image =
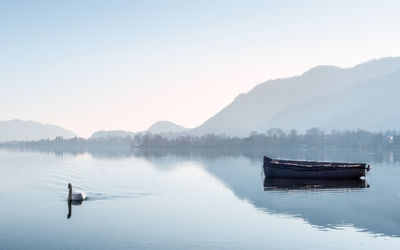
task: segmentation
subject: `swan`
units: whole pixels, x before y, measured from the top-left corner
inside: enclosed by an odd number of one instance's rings
[[[71,183],[68,183],[69,194],[68,197],[68,201],[82,201],[86,199],[86,197],[87,197],[85,192],[83,191],[77,190],[77,191],[73,193],[72,191],[72,187]]]

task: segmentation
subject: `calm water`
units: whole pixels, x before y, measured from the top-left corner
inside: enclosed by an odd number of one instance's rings
[[[69,154],[0,150],[0,249],[231,249],[398,249],[400,244],[400,159],[397,153],[369,153],[332,150],[327,152],[294,150],[265,151],[272,156],[302,159],[364,161],[370,163],[372,170],[367,177],[368,189],[354,185],[326,188],[264,188],[262,174],[262,153],[246,152],[128,152]],[[89,199],[80,205],[72,205],[68,220],[67,182],[72,182],[74,188],[85,190]]]

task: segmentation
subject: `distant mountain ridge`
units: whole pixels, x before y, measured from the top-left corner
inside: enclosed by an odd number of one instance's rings
[[[143,134],[148,133],[157,134],[161,134],[168,137],[173,136],[171,137],[179,136],[181,132],[187,131],[188,129],[169,121],[158,121],[151,125],[147,130],[143,131],[133,132],[121,130],[103,130],[93,133],[89,139],[97,139],[113,137],[129,137],[133,138],[136,134]]]
[[[378,79],[385,80],[384,76],[389,75],[400,69],[400,57],[391,57],[368,61],[350,68],[341,68],[333,66],[317,66],[298,76],[282,79],[269,80],[256,86],[246,94],[241,94],[231,103],[215,115],[196,128],[186,132],[186,134],[201,135],[212,133],[223,134],[230,136],[247,136],[252,131],[264,132],[271,128],[277,127],[298,129],[310,128],[314,126],[323,126],[331,129],[335,127],[353,129],[355,123],[347,127],[345,123],[339,121],[330,125],[320,121],[320,114],[333,109],[341,100],[334,100],[327,104],[321,98],[341,92],[343,93],[350,92],[354,95],[364,87],[363,83]],[[351,105],[347,105],[345,112],[356,121],[358,112],[368,107],[358,104],[358,110],[352,110]],[[373,98],[373,88],[368,88],[364,94],[365,99]],[[400,129],[400,124],[386,124],[387,128],[382,127],[379,129]],[[339,115],[335,117],[330,117],[331,120],[342,119],[346,118]],[[347,102],[351,102],[351,95],[347,94]],[[390,91],[397,91],[392,83]],[[393,108],[388,106],[381,113]],[[399,106],[400,101],[390,104]],[[317,108],[324,103],[325,109]],[[373,114],[369,119],[373,119],[378,114]],[[308,104],[308,108],[298,108]],[[353,86],[358,86],[356,90],[352,90]],[[313,105],[313,112],[308,113]],[[345,99],[345,95],[339,95]],[[375,85],[380,84],[375,81]]]
[[[6,121],[0,121],[0,142],[15,141],[37,140],[44,139],[53,139],[60,136],[66,139],[76,137],[76,134],[70,131],[59,126],[47,124],[43,124],[38,122],[30,121],[24,121],[17,119]]]
[[[264,132],[272,128],[280,128],[286,130],[295,129],[302,133],[309,128],[316,127],[329,131],[335,129],[365,129],[373,131],[400,130],[400,111],[396,108],[400,106],[400,100],[397,96],[400,91],[400,57],[388,57],[362,63],[350,68],[344,68],[323,65],[312,68],[301,75],[288,78],[270,80],[257,85],[253,89],[246,93],[238,95],[230,104],[196,128],[189,129],[168,121],[160,121],[153,124],[146,131],[136,132],[139,134],[146,133],[161,134],[169,138],[187,135],[223,134],[229,136],[247,136],[253,131]],[[15,120],[0,122],[0,142],[11,141],[50,139],[60,136],[67,138],[77,137],[74,133],[59,126],[15,119]],[[102,130],[92,134],[91,138],[118,137],[133,137],[136,133],[120,130],[114,130],[106,131]]]
[[[398,96],[400,92],[400,69],[394,73],[359,82],[346,89],[325,95],[311,100],[295,107],[288,108],[280,113],[271,120],[270,126],[277,127],[284,129],[290,129],[291,121],[296,120],[296,127],[300,132],[312,127],[317,127],[327,131],[335,129],[341,130],[346,129],[355,129],[359,128],[371,131],[399,130],[400,128],[400,109],[398,109],[400,102]]]
[[[155,133],[153,134],[172,133],[178,133],[183,132],[188,130],[189,129],[184,127],[169,121],[158,121],[150,126],[146,131],[146,132]]]

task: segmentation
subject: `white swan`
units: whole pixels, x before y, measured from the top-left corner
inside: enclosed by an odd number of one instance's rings
[[[83,191],[77,190],[77,191],[73,193],[72,190],[72,186],[70,182],[68,185],[69,190],[68,201],[82,201],[86,199],[86,197],[87,197],[85,192]]]

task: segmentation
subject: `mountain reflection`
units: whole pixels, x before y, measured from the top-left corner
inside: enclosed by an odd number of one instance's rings
[[[262,157],[255,163],[244,157],[234,157],[217,160],[203,160],[202,163],[208,171],[217,177],[231,189],[238,198],[246,200],[260,210],[272,214],[283,214],[301,218],[310,224],[320,228],[334,228],[344,226],[350,226],[376,234],[400,237],[400,215],[398,211],[400,204],[400,193],[398,188],[400,172],[400,163],[384,163],[378,164],[367,161],[372,167],[366,180],[340,181],[324,181],[267,179],[263,180],[262,163]],[[334,158],[332,156],[322,156],[310,159],[325,160]],[[344,159],[348,161],[360,160],[358,155]],[[282,153],[281,158],[291,158]],[[368,188],[368,184],[368,183],[372,185]],[[301,159],[309,159],[305,157]]]

